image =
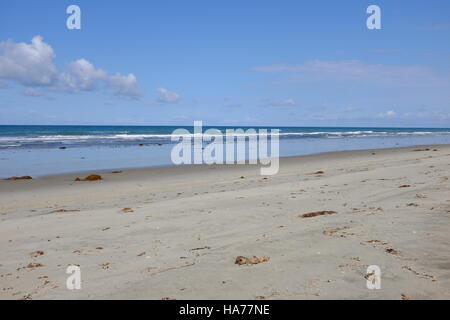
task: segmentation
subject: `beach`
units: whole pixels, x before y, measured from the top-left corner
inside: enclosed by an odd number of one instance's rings
[[[279,174],[266,177],[260,175],[259,166],[239,165],[188,166],[98,171],[40,177],[32,180],[0,181],[0,299],[326,299],[450,299],[450,144],[388,149],[347,151],[281,158]],[[67,290],[66,284],[68,265],[80,266],[82,284],[81,290]],[[367,268],[374,265],[381,269],[381,289],[367,289]],[[267,261],[249,265],[235,264],[237,256],[252,257],[268,257]],[[73,181],[90,174],[101,174],[102,181]]]

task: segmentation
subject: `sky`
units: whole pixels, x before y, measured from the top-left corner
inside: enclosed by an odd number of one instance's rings
[[[450,0],[383,1],[379,0],[314,1],[284,0],[176,0],[153,1],[57,0],[26,1],[20,0],[0,0],[0,124],[48,125],[192,125],[194,120],[202,120],[205,125],[227,126],[344,126],[369,127],[450,127]],[[381,10],[381,30],[369,30],[366,25],[368,5],[377,5]],[[81,11],[81,29],[68,30],[66,22],[70,15],[65,12],[70,5],[78,5]]]

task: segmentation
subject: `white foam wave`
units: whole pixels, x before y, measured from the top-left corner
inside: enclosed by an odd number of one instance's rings
[[[124,142],[141,141],[150,140],[148,142],[165,140],[170,141],[171,139],[190,138],[200,137],[199,134],[142,134],[130,134],[120,133],[122,134],[98,135],[58,135],[24,136],[0,137],[0,147],[18,147],[24,144],[71,143],[92,143]],[[360,131],[322,131],[300,132],[287,132],[271,133],[283,137],[312,137],[337,138],[366,137],[381,137],[404,136],[446,135],[450,135],[450,131],[384,131],[362,130]],[[260,136],[257,128],[255,133],[248,132],[241,133],[232,131],[224,134],[228,136],[241,137],[243,136],[250,137]],[[211,138],[218,136],[214,134],[203,134],[203,137]],[[270,129],[266,131],[270,134]]]

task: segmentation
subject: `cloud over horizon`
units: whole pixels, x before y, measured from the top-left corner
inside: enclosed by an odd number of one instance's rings
[[[159,96],[157,100],[158,103],[168,104],[177,103],[181,98],[179,94],[175,92],[167,90],[168,89],[162,88],[158,88],[157,90],[159,94]]]
[[[25,94],[34,92],[29,90],[38,87],[45,88],[52,91],[62,92],[77,93],[94,90],[101,86],[106,88],[111,91],[113,95],[122,98],[130,98],[135,99],[139,98],[141,94],[137,86],[137,80],[134,74],[124,75],[118,73],[111,75],[105,71],[97,68],[90,62],[83,58],[70,62],[64,71],[58,71],[54,63],[56,55],[53,49],[49,44],[45,42],[42,36],[37,35],[32,38],[31,43],[17,43],[10,40],[0,42],[0,79],[4,81],[16,82],[26,87]]]
[[[291,98],[287,98],[289,99],[280,100],[276,100],[266,99],[263,105],[265,106],[278,107],[290,107],[297,106],[297,104],[295,100]]]
[[[396,85],[432,86],[437,85],[450,86],[450,75],[446,74],[439,74],[437,71],[430,67],[418,65],[389,65],[368,63],[357,60],[331,61],[314,60],[299,64],[292,65],[284,64],[276,64],[252,67],[254,71],[277,73],[287,73],[294,74],[296,79],[306,82],[325,81],[362,81],[370,83],[376,83]]]

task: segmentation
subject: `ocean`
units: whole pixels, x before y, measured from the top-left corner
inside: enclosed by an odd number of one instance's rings
[[[0,129],[0,178],[16,175],[29,175],[36,176],[94,170],[159,166],[172,165],[170,153],[175,142],[171,142],[171,134],[175,129],[184,128],[193,134],[193,127],[165,126],[20,126],[2,125]],[[264,129],[279,129],[280,149],[280,156],[294,156],[334,151],[384,148],[432,144],[450,144],[450,128],[372,128],[350,127],[252,127],[257,130]],[[223,132],[227,129],[249,129],[249,127],[212,127],[204,126],[203,131],[215,128]]]

